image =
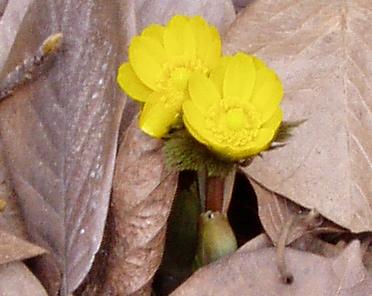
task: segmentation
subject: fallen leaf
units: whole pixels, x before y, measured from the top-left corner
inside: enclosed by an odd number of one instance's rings
[[[0,295],[13,296],[17,296],[21,295],[28,296],[48,296],[41,283],[37,279],[23,263],[19,261],[9,261],[24,259],[44,252],[43,249],[25,241],[27,237],[22,217],[20,213],[14,197],[7,184],[7,174],[2,155],[0,152],[0,188],[1,198],[6,201],[6,208],[0,214],[0,256],[1,260],[0,271]],[[0,142],[0,150],[3,148]]]
[[[0,20],[3,15],[6,7],[8,3],[8,0],[0,0]]]
[[[363,0],[347,1],[296,1],[284,0],[279,1],[263,0],[252,2],[240,16],[232,26],[225,38],[225,52],[245,51],[261,57],[273,68],[277,71],[283,82],[286,95],[282,104],[286,120],[307,120],[295,130],[294,135],[285,147],[264,154],[262,159],[258,157],[245,171],[249,176],[272,191],[288,198],[298,204],[310,209],[315,208],[326,218],[354,232],[372,231],[372,143],[371,139],[372,123],[371,109],[372,103],[372,89],[369,85],[372,75],[372,33],[370,26],[372,19],[372,2]]]
[[[7,3],[9,1],[0,0],[0,11],[2,6],[6,10],[0,18],[0,40],[1,44],[0,49],[0,74],[4,65],[8,58],[9,53],[17,35],[19,29],[22,23],[24,17],[29,7],[33,0],[27,0],[11,1]],[[1,16],[1,10],[0,13]],[[0,77],[1,80],[1,74]]]
[[[48,250],[50,255],[40,257],[37,266],[38,274],[47,288],[50,295],[56,295],[61,288],[61,295],[69,295],[81,282],[89,270],[101,242],[110,195],[119,124],[124,102],[115,81],[116,70],[122,58],[120,42],[124,30],[119,21],[118,4],[115,0],[103,1],[71,1],[54,0],[44,1],[38,0],[32,2],[19,28],[16,39],[2,73],[7,73],[25,58],[33,53],[50,34],[60,32],[64,34],[64,47],[47,72],[41,74],[37,80],[16,92],[14,96],[1,103],[0,110],[0,127],[6,161],[10,174],[26,223],[32,241]],[[11,24],[3,22],[0,32]]]
[[[251,184],[255,191],[257,198],[258,210],[258,214],[262,225],[272,241],[273,241],[275,245],[278,241],[282,230],[287,221],[293,216],[301,213],[302,209],[297,205],[289,200],[270,191],[253,180],[250,180]],[[308,230],[304,228],[295,233],[291,232],[291,237],[288,238],[287,241],[289,243],[296,239],[306,232]]]
[[[206,296],[210,295],[217,296],[242,295],[244,290],[244,295],[288,295],[329,296],[333,295],[348,296],[367,296],[372,290],[372,278],[363,265],[361,259],[360,245],[359,241],[354,241],[338,256],[334,258],[328,258],[288,248],[286,252],[287,263],[294,276],[294,282],[290,285],[285,285],[280,281],[275,259],[277,251],[273,248],[262,248],[254,251],[244,252],[236,252],[231,256],[218,261],[198,271],[174,292],[170,295],[174,296],[197,295]]]
[[[236,11],[239,12],[243,9],[248,5],[249,5],[250,2],[252,2],[252,0],[232,0],[233,3]]]
[[[160,264],[164,246],[167,219],[171,208],[177,185],[178,174],[165,169],[161,141],[147,136],[137,127],[138,123],[136,119],[127,130],[118,154],[115,172],[111,210],[113,214],[114,226],[113,240],[109,251],[109,258],[106,273],[107,279],[103,290],[106,295],[150,295],[152,278]]]
[[[205,18],[209,22],[217,27],[220,32],[224,32],[235,19],[235,14],[233,5],[231,0],[191,0],[185,1],[163,0],[139,0],[135,2],[136,12],[137,28],[140,32],[143,28],[152,23],[166,23],[172,16],[177,14],[188,15],[199,15]]]
[[[27,296],[49,296],[45,290],[38,280],[26,266],[26,265],[21,262],[13,262],[6,264],[0,266],[0,295],[5,296],[20,296],[18,295]]]
[[[250,240],[238,249],[237,252],[250,252],[255,251],[259,249],[268,247],[272,246],[272,242],[271,242],[269,237],[266,233],[262,233]]]
[[[13,261],[22,260],[32,257],[40,255],[46,252],[46,250],[40,247],[22,239],[15,236],[6,232],[0,230],[0,264],[8,263]]]

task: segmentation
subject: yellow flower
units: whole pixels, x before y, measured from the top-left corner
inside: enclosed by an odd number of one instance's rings
[[[256,155],[269,146],[282,120],[282,112],[279,105],[283,95],[283,87],[276,74],[257,58],[243,53],[239,53],[231,57],[223,57],[218,67],[211,71],[209,78],[204,75],[194,74],[190,77],[189,86],[190,99],[185,101],[183,105],[183,119],[186,126],[191,135],[210,149],[226,159],[237,160]]]
[[[221,55],[221,43],[218,31],[201,17],[174,16],[166,26],[156,25],[150,25],[140,35],[133,38],[129,48],[129,62],[122,65],[119,69],[117,80],[122,89],[135,100],[145,102],[140,118],[140,126],[143,131],[152,136],[159,138],[165,135],[171,126],[179,120],[183,102],[188,95],[187,90],[188,80],[191,73],[208,74],[212,68],[217,66]]]

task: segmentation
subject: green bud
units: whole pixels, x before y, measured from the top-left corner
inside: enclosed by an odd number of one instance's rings
[[[199,220],[199,238],[197,252],[195,260],[195,267],[198,268],[217,260],[220,258],[233,252],[237,249],[237,242],[235,236],[226,216],[218,212],[207,211],[207,212],[201,214]]]

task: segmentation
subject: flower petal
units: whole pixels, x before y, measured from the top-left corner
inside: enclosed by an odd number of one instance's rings
[[[131,66],[129,63],[123,63],[119,68],[117,77],[117,81],[120,86],[125,93],[134,99],[143,102],[145,102],[148,96],[152,91],[138,79]]]
[[[171,126],[175,124],[179,118],[179,116],[182,106],[182,99],[180,98],[174,101],[174,97],[168,98],[169,94],[164,93],[154,92],[149,97],[141,113],[139,124],[141,129],[146,133],[151,136],[156,138],[160,138],[164,136],[169,130]]]
[[[198,141],[203,144],[208,145],[208,141],[205,139],[208,138],[208,134],[206,131],[205,126],[206,128],[205,118],[198,108],[195,105],[191,100],[188,100],[183,103],[182,107],[183,113],[183,120],[185,125],[187,129],[194,138]]]
[[[217,64],[221,55],[221,42],[219,34],[217,30],[214,26],[210,26],[201,16],[197,16],[192,18],[191,18],[190,22],[193,32],[195,39],[196,52],[196,56],[210,69],[216,67]]]
[[[157,41],[152,38],[146,37],[139,37],[137,36],[132,39],[129,49],[129,60],[132,67],[135,73],[140,80],[151,89],[155,90],[159,89],[157,83],[162,72],[162,65],[165,61],[166,56],[164,49]]]
[[[183,16],[174,16],[169,22],[165,28],[164,35],[164,46],[167,53],[169,57],[183,57],[187,59],[193,59],[195,56],[195,39],[190,22],[190,18]]]
[[[267,149],[273,139],[273,138],[275,134],[275,130],[270,128],[262,128],[259,133],[255,140],[254,145],[251,150],[251,155],[255,155]]]
[[[263,128],[267,128],[272,129],[275,131],[278,129],[282,121],[283,115],[283,113],[281,109],[277,107],[277,108],[274,112],[272,116],[269,120],[264,123]]]
[[[189,82],[189,91],[191,99],[197,108],[202,112],[208,112],[209,108],[220,101],[220,95],[214,83],[204,75],[199,73],[195,73],[190,76]]]
[[[228,62],[224,78],[223,91],[225,97],[236,97],[246,101],[250,98],[253,88],[255,84],[256,76],[256,69],[252,57],[246,54],[242,53],[238,53]]]
[[[251,99],[251,103],[255,106],[257,110],[261,112],[264,122],[270,118],[278,107],[280,103],[283,96],[283,87],[281,82],[275,72],[267,67],[262,67],[257,71],[256,78],[256,83],[252,95]]]
[[[267,67],[265,63],[260,59],[254,56],[252,57],[253,59],[256,70],[257,71],[262,68],[266,68]],[[257,77],[256,78],[257,80]]]
[[[141,36],[152,38],[158,42],[163,46],[163,38],[165,27],[157,24],[152,24],[145,28],[141,34]]]
[[[227,67],[228,64],[232,58],[233,57],[227,56],[223,56],[220,60],[217,67],[212,70],[210,74],[210,78],[215,84],[221,95],[223,94],[223,85],[225,74]]]

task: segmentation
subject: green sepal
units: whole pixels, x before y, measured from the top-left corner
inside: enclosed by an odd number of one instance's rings
[[[302,119],[304,120],[288,121],[283,121],[278,129],[274,138],[271,144],[267,150],[273,150],[284,147],[290,138],[292,137],[294,129],[298,127],[303,124],[306,120],[307,119]]]
[[[235,168],[237,163],[221,159],[214,154],[205,146],[198,142],[184,129],[171,132],[166,140],[165,138],[164,151],[165,161],[168,168],[175,169],[179,171],[183,171],[187,170],[198,171],[205,168],[208,172],[208,176],[225,177]]]

